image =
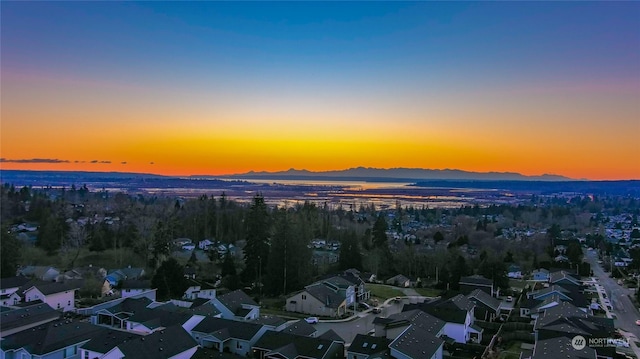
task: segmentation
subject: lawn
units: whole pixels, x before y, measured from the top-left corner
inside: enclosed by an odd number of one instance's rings
[[[436,297],[440,295],[442,291],[437,289],[431,288],[414,288],[416,292],[418,292],[421,296],[430,297]]]
[[[521,352],[522,352],[521,345],[523,342],[518,340],[514,340],[509,342],[507,347],[503,350],[500,352],[499,359],[519,359]]]
[[[400,290],[389,286],[378,284],[371,284],[369,283],[365,285],[365,288],[371,292],[371,296],[379,298],[383,300],[394,297],[400,296],[404,296],[404,293]]]

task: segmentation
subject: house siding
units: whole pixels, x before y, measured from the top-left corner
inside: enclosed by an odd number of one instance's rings
[[[326,307],[325,305],[316,298],[311,295],[307,292],[303,291],[287,299],[286,308],[287,311],[310,314],[320,316],[336,317],[337,313],[336,309]],[[305,299],[302,299],[304,295]],[[293,300],[296,303],[292,303]]]
[[[75,290],[70,290],[63,292],[46,295],[42,294],[36,287],[26,291],[25,294],[26,302],[34,301],[39,299],[51,306],[53,309],[60,310],[64,312],[71,311],[75,309]]]

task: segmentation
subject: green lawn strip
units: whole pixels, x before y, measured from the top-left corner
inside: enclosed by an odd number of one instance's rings
[[[383,285],[377,284],[365,284],[365,288],[371,292],[371,296],[379,298],[383,300],[394,297],[403,296],[405,295],[401,290],[391,287]]]

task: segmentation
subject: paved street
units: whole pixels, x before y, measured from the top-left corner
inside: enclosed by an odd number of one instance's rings
[[[610,301],[617,318],[615,322],[616,327],[620,328],[635,335],[637,339],[640,338],[640,327],[635,324],[636,320],[640,319],[640,315],[637,308],[635,308],[628,295],[634,295],[634,289],[629,289],[618,285],[616,280],[609,277],[608,273],[604,272],[600,264],[597,263],[598,259],[596,251],[585,251],[585,260],[590,263],[595,277],[597,277],[599,284],[603,286]]]

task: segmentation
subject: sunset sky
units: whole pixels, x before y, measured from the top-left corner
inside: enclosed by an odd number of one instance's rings
[[[248,171],[278,171],[292,168],[322,171],[362,166],[384,168],[399,167],[517,172],[527,175],[550,173],[576,178],[601,179],[640,179],[640,2],[310,2],[186,2],[1,2],[1,168],[137,172],[177,175],[242,173]]]

